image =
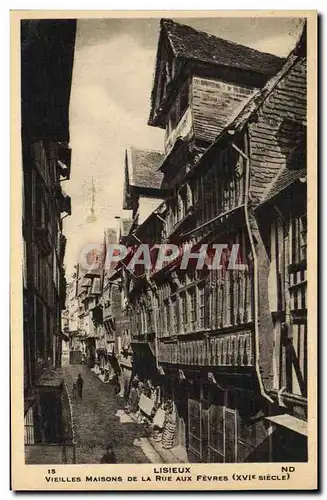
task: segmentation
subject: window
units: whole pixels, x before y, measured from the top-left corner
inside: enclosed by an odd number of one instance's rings
[[[174,199],[171,203],[170,209],[169,211],[167,232],[169,235],[172,231],[175,225],[178,221],[178,208],[177,204]]]
[[[301,216],[299,221],[300,223],[300,252],[301,260],[306,260],[307,256],[307,216],[306,214],[302,216]]]
[[[142,332],[139,332],[143,334],[144,333],[147,331],[147,315],[145,305],[143,304],[141,308],[142,327]]]
[[[41,194],[40,189],[39,192],[39,196],[38,194],[36,201],[35,199],[36,221],[36,226],[43,227],[47,224],[48,220],[45,203]]]
[[[298,263],[306,259],[307,251],[307,217],[305,213],[304,215],[293,218],[291,222],[292,228],[291,226],[292,234],[292,263]]]
[[[164,313],[165,319],[165,328],[164,335],[168,335],[167,334],[169,331],[171,321],[170,320],[170,308],[169,299],[166,299],[164,303],[164,307],[165,315]]]
[[[175,102],[170,111],[166,129],[166,137],[170,135],[171,133],[176,127],[186,111],[189,105],[189,85],[187,81],[182,88],[180,94],[176,98]]]
[[[147,333],[152,332],[153,328],[152,323],[152,309],[148,307],[147,307],[146,311],[147,321]]]
[[[44,332],[47,330],[44,330],[44,313],[45,315],[44,307],[40,301],[36,297],[35,300],[35,331],[37,332],[36,339],[36,354],[37,358],[44,359],[45,355],[45,337]]]
[[[181,322],[183,327],[185,327],[187,323],[187,301],[185,291],[183,294],[182,292],[180,296],[181,300]]]
[[[34,408],[30,407],[27,412],[24,419],[24,444],[33,444],[37,441],[35,440],[34,427]]]
[[[46,352],[47,358],[53,359],[52,345],[53,339],[53,335],[56,335],[55,325],[54,324],[53,317],[50,313],[49,309],[46,308],[44,311],[44,329],[47,333],[46,340]]]
[[[179,115],[178,122],[183,115],[188,107],[189,103],[189,86],[187,82],[182,88],[179,99]]]
[[[176,295],[171,297],[172,313],[172,330],[174,334],[178,333],[179,331],[180,326],[179,315],[179,311],[178,307],[179,307],[178,301]]]
[[[207,220],[211,220],[212,219],[214,215],[213,196],[213,177],[212,170],[210,170],[206,177],[206,193],[207,213]]]
[[[205,222],[209,220],[213,217],[214,209],[213,211],[212,198],[212,177],[209,172],[209,175],[208,173],[203,181],[203,219],[204,223]]]
[[[190,319],[191,329],[195,330],[197,325],[197,310],[196,289],[197,288],[193,287],[189,289],[189,293],[190,313]]]
[[[170,111],[169,116],[169,134],[176,128],[177,122],[176,111],[176,107],[175,107],[177,103],[174,105],[173,105]]]
[[[160,337],[164,336],[165,334],[165,308],[163,303],[161,303],[159,310],[159,315],[160,333]]]
[[[173,68],[172,61],[170,58],[166,63],[166,69],[167,83],[168,83],[172,80],[173,76]]]
[[[194,206],[196,206],[199,200],[199,181],[200,180],[196,179],[192,182],[191,188],[192,192],[192,202]]]
[[[198,192],[199,212],[199,224],[203,223],[205,220],[205,195],[203,182],[203,178],[201,176],[198,181]]]
[[[201,283],[199,286],[199,326],[202,328],[206,327],[205,326],[205,287],[204,283]]]
[[[135,334],[139,334],[141,330],[142,326],[141,319],[141,311],[139,307],[136,312],[135,331],[136,329]]]
[[[179,216],[179,220],[181,220],[185,217],[187,209],[187,197],[186,186],[184,186],[180,191],[178,195],[178,204]]]
[[[212,213],[212,217],[215,217],[218,213],[219,210],[217,206],[217,194],[218,190],[217,173],[215,165],[212,172],[212,186],[211,184],[212,190],[211,205]]]

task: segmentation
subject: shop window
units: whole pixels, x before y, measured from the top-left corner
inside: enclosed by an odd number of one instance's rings
[[[255,432],[255,426],[251,420],[251,418],[255,413],[255,401],[248,394],[243,396],[239,395],[238,398],[238,406],[237,429],[238,445],[243,446],[250,447],[254,446],[256,437]]]
[[[208,395],[209,402],[208,421],[208,460],[210,463],[215,462],[219,463],[224,462],[224,419],[225,393],[224,391],[216,390],[211,388]]]
[[[200,459],[202,455],[202,442],[201,413],[200,390],[200,385],[195,382],[192,386],[188,403],[189,427],[189,448],[192,453]]]
[[[225,410],[225,463],[236,463],[236,415],[235,410],[232,410],[226,407]]]
[[[223,392],[222,394],[222,400],[214,404],[210,405],[209,410],[209,417],[208,421],[209,427],[209,452],[208,454],[209,462],[224,462],[224,417]]]
[[[200,403],[199,401],[189,400],[189,446],[192,452],[197,456],[201,457],[201,416]]]

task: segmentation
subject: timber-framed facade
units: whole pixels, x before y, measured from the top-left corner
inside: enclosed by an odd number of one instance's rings
[[[138,218],[149,184],[139,185],[137,195],[127,188],[131,179],[125,178],[125,207],[133,208],[134,222],[126,241],[131,246],[141,242],[153,248],[158,243],[188,244],[194,251],[202,244],[226,244],[221,269],[181,270],[177,259],[159,271],[138,270],[134,274],[122,267],[121,275],[126,315],[130,317],[134,370],[141,379],[151,379],[160,385],[162,401],[173,401],[176,411],[175,445],[184,449],[189,461],[222,462],[305,461],[307,457],[307,398],[306,193],[306,36],[305,27],[298,43],[287,59],[268,58],[258,52],[255,57],[242,46],[229,47],[213,37],[206,41],[204,34],[169,20],[162,20],[159,40],[149,125],[167,129],[161,162],[153,162],[155,189],[151,195],[157,206],[143,221]],[[229,270],[224,263],[235,243],[239,245],[237,259],[243,270]],[[223,63],[219,65],[212,55],[224,49]],[[194,45],[201,39],[203,50],[195,52]],[[149,155],[145,154],[147,168],[149,172]]]

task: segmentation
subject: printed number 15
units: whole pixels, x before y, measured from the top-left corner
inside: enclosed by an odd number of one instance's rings
[[[56,470],[54,469],[48,469],[48,474],[55,474],[56,472]]]

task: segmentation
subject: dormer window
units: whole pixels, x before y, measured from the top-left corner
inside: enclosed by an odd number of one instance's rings
[[[176,128],[181,119],[185,113],[189,105],[189,82],[187,81],[183,86],[180,92],[177,96],[175,101],[169,113],[166,130],[166,135],[170,135],[172,131]]]
[[[187,81],[183,86],[179,96],[179,107],[178,112],[179,110],[179,115],[178,122],[184,114],[189,105],[189,85]]]

